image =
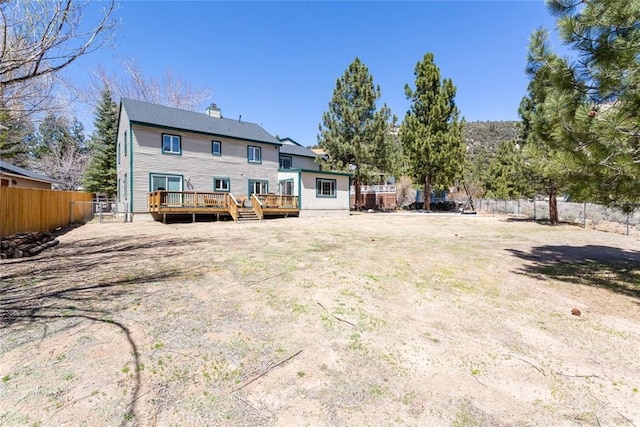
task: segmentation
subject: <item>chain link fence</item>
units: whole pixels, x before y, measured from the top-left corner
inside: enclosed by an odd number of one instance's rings
[[[80,221],[85,222],[97,222],[101,223],[116,222],[128,222],[128,208],[127,203],[118,202],[114,199],[97,198],[91,201],[75,202],[72,203],[85,206],[87,205],[91,205],[91,210],[86,209],[82,211],[87,213],[81,218],[71,218],[71,222],[76,222]]]
[[[601,205],[590,203],[565,202],[558,200],[558,214],[560,222],[574,224],[593,229],[624,234],[640,238],[640,231],[638,226],[640,222],[640,210],[629,214],[613,208],[607,208]],[[513,215],[538,221],[549,221],[549,208],[547,200],[502,200],[480,199],[475,201],[477,210],[489,213]]]

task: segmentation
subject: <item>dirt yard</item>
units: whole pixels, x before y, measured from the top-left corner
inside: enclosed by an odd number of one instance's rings
[[[59,246],[34,258],[0,261],[0,424],[39,426],[173,425],[382,426],[640,426],[640,241],[636,238],[567,226],[554,227],[506,217],[404,214],[364,214],[343,218],[291,218],[236,224],[229,222],[185,224],[137,223],[88,224],[61,234]]]

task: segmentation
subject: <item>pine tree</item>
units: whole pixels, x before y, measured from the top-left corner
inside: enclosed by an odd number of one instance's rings
[[[531,81],[528,100],[522,106],[525,131],[529,131],[528,141],[533,161],[539,165],[539,172],[555,186],[562,186],[576,199],[589,200],[630,210],[640,207],[640,193],[636,190],[640,176],[640,1],[594,0],[587,2],[569,2],[565,0],[548,0],[549,9],[558,19],[561,38],[580,60],[570,62],[551,53],[546,32],[539,30],[534,34],[530,50],[529,70]]]
[[[389,163],[388,151],[390,110],[385,103],[378,111],[377,102],[381,95],[380,86],[374,86],[373,77],[359,58],[355,58],[343,75],[337,80],[328,111],[323,114],[322,122],[319,127],[318,146],[326,151],[330,157],[331,166],[339,170],[351,170],[354,176],[354,184],[356,192],[356,207],[360,202],[360,185],[375,173],[385,172]]]
[[[462,131],[462,123],[459,119],[459,111],[454,100],[457,91],[451,79],[441,79],[440,72],[434,61],[434,55],[427,52],[421,62],[417,63],[414,73],[416,78],[414,91],[407,83],[405,87],[405,94],[411,101],[410,109],[407,113],[401,127],[400,136],[407,159],[410,176],[416,181],[424,183],[425,209],[430,210],[430,196],[432,189],[443,189],[461,175],[464,162],[465,148]]]
[[[86,146],[81,123],[75,117],[71,123],[68,118],[50,113],[45,118],[38,128],[38,133],[34,139],[31,149],[33,167],[57,181],[62,190],[76,190],[80,186],[87,162]]]
[[[95,129],[90,142],[89,151],[91,158],[84,177],[84,185],[87,191],[105,193],[111,196],[115,195],[117,188],[117,163],[116,153],[117,147],[117,105],[113,102],[111,92],[107,87],[102,92],[101,97],[101,101],[96,110],[94,123]]]
[[[509,199],[513,199],[521,197],[527,194],[529,185],[525,161],[519,145],[514,141],[503,141],[498,147],[496,155],[490,160],[486,174],[485,181],[486,194],[488,198]]]
[[[8,162],[16,166],[24,167],[27,166],[28,154],[27,146],[25,142],[29,135],[33,132],[31,123],[24,118],[16,117],[0,100],[0,124],[4,128],[0,127],[0,159]]]

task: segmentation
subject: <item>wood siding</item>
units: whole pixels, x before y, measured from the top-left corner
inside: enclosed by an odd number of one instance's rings
[[[315,159],[313,158],[293,155],[289,155],[292,157],[292,169],[300,169],[319,170],[319,164],[315,163]],[[288,154],[283,154],[286,155]]]
[[[278,187],[277,173],[279,162],[279,153],[278,146],[274,145],[182,131],[166,130],[155,127],[134,124],[132,128],[133,146],[133,212],[147,212],[147,194],[150,190],[150,174],[165,174],[182,176],[184,180],[189,179],[193,187],[192,191],[213,191],[213,177],[230,179],[230,192],[235,196],[248,196],[249,180],[268,181],[268,192],[276,192]],[[181,136],[181,155],[167,154],[162,152],[162,133]],[[260,164],[249,163],[247,157],[248,146],[261,147],[262,160]],[[221,141],[222,145],[221,150],[222,154],[218,156],[211,153],[211,140]],[[182,191],[192,190],[187,188],[183,181]]]

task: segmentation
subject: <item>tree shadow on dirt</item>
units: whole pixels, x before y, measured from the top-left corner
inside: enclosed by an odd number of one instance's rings
[[[621,294],[640,299],[640,252],[624,250],[619,248],[597,245],[575,246],[560,245],[560,246],[545,245],[532,248],[529,252],[513,249],[507,249],[512,255],[531,262],[518,270],[519,273],[538,278],[549,278],[566,282],[602,288]]]
[[[194,272],[186,269],[178,269],[162,264],[144,265],[140,268],[129,268],[123,271],[122,266],[142,260],[178,251],[201,241],[196,239],[176,239],[162,240],[151,238],[128,238],[115,240],[108,237],[78,241],[62,247],[45,256],[2,262],[3,272],[0,276],[0,327],[5,337],[12,337],[11,342],[28,342],[34,328],[42,327],[57,334],[73,328],[83,321],[97,322],[123,332],[133,360],[133,366],[141,367],[138,347],[127,325],[115,319],[119,311],[133,298],[144,295],[145,285],[187,277],[194,278]],[[136,424],[136,402],[140,398],[141,374],[139,369],[135,369],[134,386],[121,424]]]
[[[105,268],[112,265],[158,259],[194,250],[197,245],[203,243],[211,243],[210,240],[196,238],[182,239],[178,238],[164,239],[152,236],[120,237],[116,240],[112,237],[101,237],[76,241],[69,244],[59,246],[52,250],[35,257],[12,259],[2,261],[1,265],[9,267],[2,269],[7,271],[0,272],[0,280],[37,277],[42,280],[80,271],[87,271],[97,267]]]

